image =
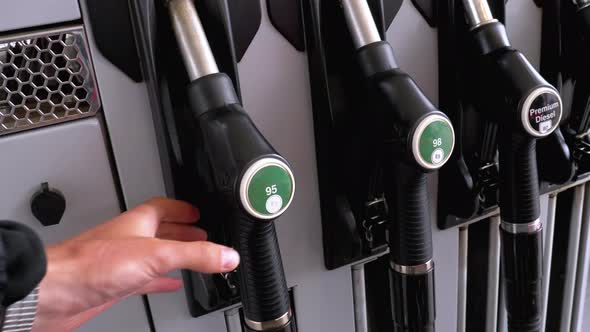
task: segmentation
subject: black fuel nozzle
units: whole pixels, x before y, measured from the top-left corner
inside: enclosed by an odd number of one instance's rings
[[[168,5],[175,33],[190,81],[187,96],[193,119],[198,125],[208,161],[215,192],[222,200],[230,216],[227,227],[232,246],[240,253],[241,263],[237,270],[240,282],[240,291],[246,327],[253,331],[290,331],[292,320],[292,311],[274,224],[274,220],[284,213],[291,203],[294,195],[295,180],[288,162],[278,154],[257,128],[242,106],[232,81],[226,74],[220,73],[195,7],[191,0],[169,0]]]
[[[454,131],[449,119],[432,104],[409,75],[398,69],[391,45],[381,39],[366,0],[340,0],[356,52],[359,65],[369,91],[370,106],[376,110],[368,110],[364,116],[372,116],[382,144],[381,160],[383,165],[385,195],[389,209],[390,283],[392,294],[393,321],[397,331],[419,332],[435,330],[435,305],[433,252],[430,213],[427,188],[427,173],[435,171],[444,165],[451,156],[455,142]]]
[[[555,131],[560,124],[562,113],[562,101],[559,94],[533,67],[527,60],[524,55],[510,46],[504,25],[493,18],[487,0],[463,0],[466,16],[471,29],[472,40],[479,57],[481,87],[479,106],[491,113],[491,118],[499,123],[500,206],[502,221],[502,266],[509,331],[539,331],[541,327],[541,317],[542,295],[541,291],[542,265],[542,225],[540,217],[539,187],[535,149],[537,139],[546,137]]]
[[[577,12],[580,19],[579,24],[585,38],[590,38],[590,0],[573,0],[577,8]]]

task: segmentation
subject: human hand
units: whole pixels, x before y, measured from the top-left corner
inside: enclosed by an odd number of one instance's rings
[[[105,223],[78,236],[47,249],[48,265],[47,274],[40,285],[39,304],[33,332],[72,331],[122,299],[134,295],[177,291],[182,285],[181,280],[163,276],[172,270],[185,269],[207,273],[229,272],[235,269],[239,263],[239,255],[232,249],[206,241],[207,235],[205,231],[191,225],[199,218],[198,210],[186,203],[157,197]]]

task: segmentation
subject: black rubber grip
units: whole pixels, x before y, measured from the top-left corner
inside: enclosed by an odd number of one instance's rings
[[[246,319],[256,322],[269,322],[281,317],[290,311],[290,298],[284,274],[280,251],[277,239],[274,223],[266,220],[257,220],[242,214],[237,217],[232,240],[235,248],[240,254],[241,261],[238,271],[241,287],[240,291]]]
[[[584,30],[584,35],[586,38],[590,37],[590,6],[588,6],[578,11],[578,14],[580,18],[580,24],[581,26]]]
[[[502,230],[502,266],[508,324],[508,332],[537,332],[541,330],[542,316],[542,230],[532,234],[513,234]]]
[[[423,264],[431,260],[433,255],[431,226],[430,221],[430,211],[428,203],[427,176],[424,172],[404,162],[393,163],[386,174],[386,198],[389,205],[390,221],[390,255],[392,262],[399,265],[410,266]]]
[[[536,139],[519,133],[501,133],[500,138],[499,150],[500,168],[500,207],[502,220],[507,222],[516,224],[529,223],[537,220],[540,216],[540,207],[538,175],[536,157]]]
[[[435,312],[434,269],[425,274],[415,275],[402,274],[394,270],[390,270],[390,284],[394,325],[394,331],[401,332],[435,332]]]

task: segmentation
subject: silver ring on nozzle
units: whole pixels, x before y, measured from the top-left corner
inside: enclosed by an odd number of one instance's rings
[[[504,221],[501,222],[501,227],[506,231],[512,234],[533,234],[538,232],[542,230],[542,223],[540,219],[536,219],[536,220],[529,223],[519,224],[511,223]]]
[[[262,322],[258,322],[250,320],[246,318],[244,319],[247,326],[253,330],[258,331],[274,331],[278,329],[286,326],[290,321],[292,316],[292,312],[290,310],[280,317],[276,319],[270,321]]]
[[[402,274],[411,275],[418,275],[425,274],[429,272],[434,268],[434,264],[433,260],[429,260],[429,261],[423,264],[412,266],[408,266],[396,264],[390,261],[390,265],[393,270]]]

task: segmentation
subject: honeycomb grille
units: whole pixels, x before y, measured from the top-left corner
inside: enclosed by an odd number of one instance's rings
[[[94,79],[92,66],[82,27],[65,28],[24,35],[16,35],[8,37],[0,37],[0,135],[6,134],[75,119],[95,114],[100,107],[100,100]]]

